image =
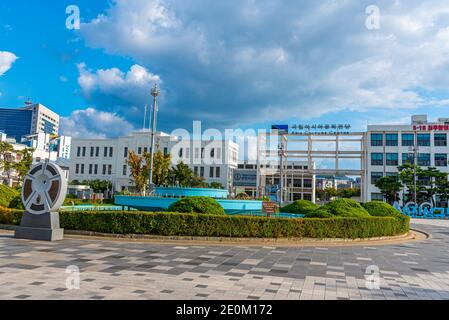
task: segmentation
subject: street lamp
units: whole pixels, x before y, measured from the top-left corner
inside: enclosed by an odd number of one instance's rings
[[[153,98],[153,105],[152,124],[151,137],[150,158],[150,164],[149,181],[149,185],[150,193],[153,189],[153,176],[154,156],[155,134],[157,126],[157,113],[158,109],[157,102],[157,98],[160,94],[160,89],[159,89],[157,84],[155,84],[151,91],[151,95]]]

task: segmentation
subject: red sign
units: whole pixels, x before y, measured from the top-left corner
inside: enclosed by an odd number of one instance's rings
[[[449,125],[436,124],[432,124],[430,125],[414,125],[413,128],[414,131],[449,131]]]
[[[262,212],[269,214],[274,214],[276,213],[278,208],[278,204],[275,202],[263,202]]]

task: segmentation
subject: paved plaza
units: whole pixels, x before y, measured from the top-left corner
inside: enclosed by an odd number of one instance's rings
[[[389,299],[449,299],[449,221],[436,221],[414,220],[413,227],[431,234],[431,239],[392,245],[325,247],[271,247],[234,245],[194,245],[190,243],[168,244],[159,243],[68,238],[62,242],[51,243],[16,240],[8,233],[0,233],[0,299],[212,299],[216,300],[239,299]],[[367,269],[375,272],[377,266],[380,273],[380,287],[376,288],[376,278],[366,278]],[[79,289],[76,289],[77,268],[79,272]]]

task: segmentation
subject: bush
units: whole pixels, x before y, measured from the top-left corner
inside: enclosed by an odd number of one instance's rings
[[[16,197],[20,195],[20,192],[17,190],[9,187],[5,185],[0,184],[0,206],[7,207],[9,207],[11,201]]]
[[[19,225],[23,214],[25,212],[22,210],[13,209],[2,207],[0,205],[0,224],[13,225]]]
[[[61,227],[67,230],[99,232],[113,234],[145,234],[165,236],[231,237],[278,238],[345,238],[350,239],[400,235],[409,232],[410,218],[405,216],[403,220],[390,217],[346,218],[316,219],[287,219],[273,218],[199,214],[161,213],[149,213],[132,211],[128,212],[77,212],[60,212]],[[18,225],[24,211],[0,208],[0,224]]]
[[[159,213],[129,212],[64,212],[60,214],[61,226],[67,230],[80,230],[116,234],[147,234],[165,236],[231,237],[278,238],[347,238],[351,239],[400,235],[409,231],[409,219],[403,222],[398,219],[387,217],[314,219],[287,219],[237,216],[224,216],[201,214]]]
[[[280,211],[286,213],[301,214],[307,214],[317,210],[318,206],[314,203],[310,201],[304,200],[298,200],[298,201],[283,207]]]
[[[237,200],[252,200],[252,198],[246,193],[240,193],[234,198]]]
[[[203,214],[222,215],[226,214],[222,206],[214,199],[207,197],[188,197],[180,200],[170,206],[167,211],[183,213],[194,213]]]
[[[391,216],[396,217],[402,217],[403,215],[397,210],[389,204],[379,201],[373,201],[363,204],[364,208],[368,211],[371,216],[383,217],[387,217]]]
[[[338,217],[371,217],[367,210],[361,206],[358,202],[350,199],[339,199],[331,202],[316,210],[320,210],[316,214],[312,212],[306,215],[307,218],[313,218],[322,215],[325,217],[328,217],[328,214]]]
[[[317,209],[306,214],[305,213],[305,218],[332,218],[335,216],[331,214],[327,208],[323,207],[322,207],[317,208]]]
[[[9,205],[8,208],[15,209],[24,210],[24,207],[22,201],[21,195],[18,195],[11,200]]]

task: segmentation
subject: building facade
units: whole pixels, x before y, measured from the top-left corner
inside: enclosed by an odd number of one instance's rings
[[[284,171],[284,190],[283,201],[288,203],[298,200],[307,200],[315,202],[316,194],[315,179],[315,175],[308,173],[308,162],[300,161],[289,161],[286,165]],[[237,170],[234,171],[234,193],[237,194],[244,192],[253,197],[257,197],[257,170],[258,168],[256,164],[240,163]],[[280,201],[280,165],[266,164],[268,165],[262,165],[261,169],[262,175],[261,188],[263,188],[263,195],[268,196],[272,201]]]
[[[431,123],[427,121],[427,116],[419,115],[421,116],[413,116],[410,125],[374,125],[368,126],[367,135],[366,178],[364,182],[365,192],[364,201],[379,200],[383,200],[382,194],[375,186],[376,181],[381,178],[387,176],[392,176],[396,177],[398,174],[398,166],[408,163],[415,163],[422,167],[435,167],[442,172],[449,172],[448,162],[449,152],[448,142],[449,126],[449,119],[440,118],[437,122]]]
[[[49,109],[41,104],[34,104],[28,103],[25,107],[16,109],[0,108],[0,131],[6,134],[9,138],[14,138],[19,144],[24,136],[40,133],[45,133],[53,135],[57,135],[59,132],[59,123],[60,119],[59,115]]]
[[[103,140],[89,139],[72,139],[70,159],[70,181],[94,180],[98,179],[111,181],[115,191],[122,191],[133,187],[133,182],[130,176],[130,169],[127,162],[131,151],[141,155],[150,151],[151,132],[136,132],[129,136]],[[207,183],[220,183],[225,189],[230,189],[232,185],[233,170],[237,168],[238,145],[231,141],[206,141],[184,140],[180,137],[175,137],[158,131],[156,135],[156,149],[166,154],[172,154],[172,163],[184,162],[199,176],[203,177]],[[174,186],[177,181],[173,181]]]

